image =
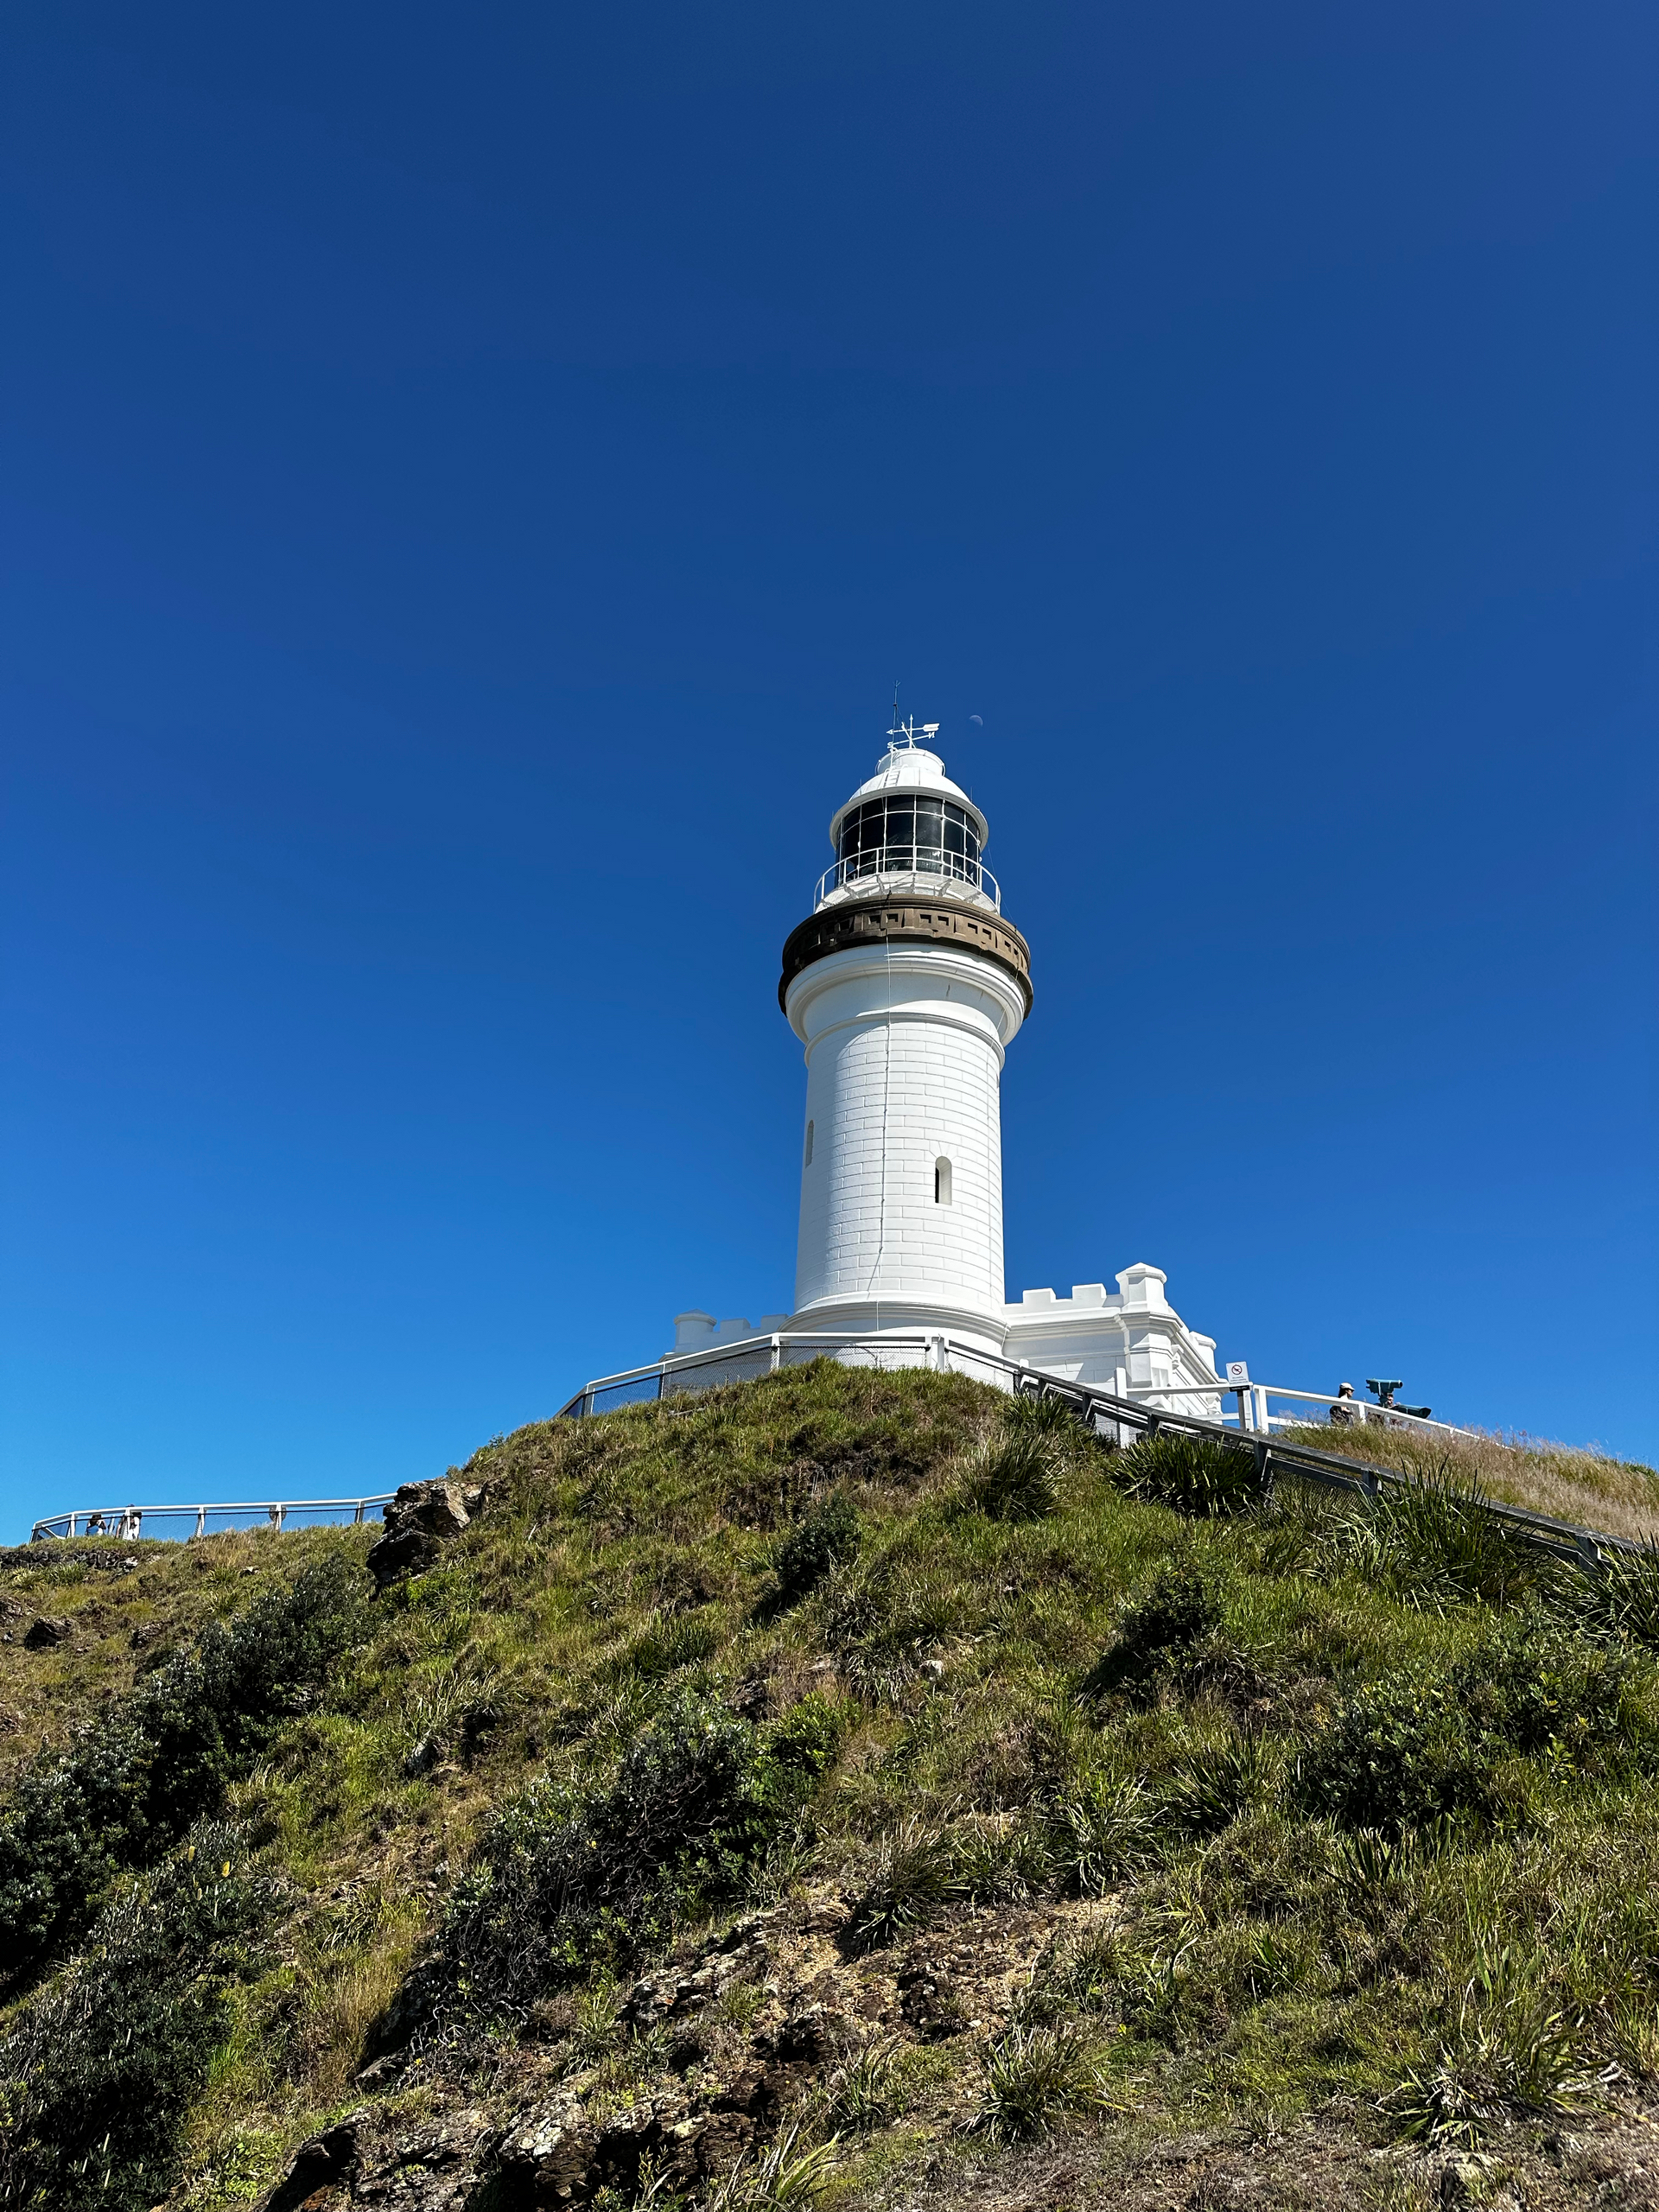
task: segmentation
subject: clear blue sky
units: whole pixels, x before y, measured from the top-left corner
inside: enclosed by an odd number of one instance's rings
[[[1648,5],[1224,6],[12,9],[0,34],[0,558],[3,558],[4,1533],[90,1498],[346,1491],[428,1474],[666,1342],[677,1308],[753,1314],[791,1302],[804,1070],[774,1000],[778,952],[827,859],[827,816],[875,762],[893,679],[992,817],[991,861],[1033,950],[1038,1001],[1003,1085],[1009,1292],[1161,1264],[1180,1312],[1263,1376],[1321,1387],[1385,1370],[1449,1414],[1659,1458],[1655,1363],[1654,765],[1658,18]]]

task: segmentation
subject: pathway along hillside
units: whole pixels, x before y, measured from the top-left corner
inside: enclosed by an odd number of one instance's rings
[[[3,1567],[0,1955],[12,1964],[0,2044],[0,2202],[60,2207],[630,2204],[1427,2205],[1458,2190],[1541,2205],[1643,2200],[1659,2061],[1659,1571],[1639,1552],[1585,1572],[1443,1488],[1337,1497],[1281,1476],[1263,1499],[1250,1455],[1188,1437],[1109,1452],[1065,1414],[947,1376],[815,1367],[714,1394],[521,1430],[458,1471],[478,1510],[378,1592],[365,1528],[14,1554]]]

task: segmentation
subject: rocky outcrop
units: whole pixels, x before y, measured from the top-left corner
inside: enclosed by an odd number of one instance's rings
[[[292,2154],[282,2178],[259,2202],[255,2212],[295,2212],[319,2192],[348,2179],[357,2164],[359,2130],[367,2114],[359,2109],[301,2145]]]
[[[439,1480],[402,1485],[385,1512],[385,1532],[370,1550],[366,1563],[379,1588],[431,1567],[442,1554],[444,1545],[462,1533],[483,1510],[486,1494],[483,1485],[467,1485],[450,1477]]]
[[[645,2032],[667,2018],[683,2018],[702,2007],[739,1980],[753,1975],[766,1966],[768,1955],[766,1929],[777,1914],[758,1914],[738,1923],[710,1955],[688,1971],[664,1970],[642,1978],[634,1984],[622,2008],[624,2017],[637,2031]]]
[[[35,1619],[22,1638],[23,1648],[32,1651],[55,1648],[69,1643],[72,1633],[72,1623],[65,1617],[41,1617]]]
[[[597,2133],[587,2121],[581,2102],[571,2096],[560,2096],[520,2117],[503,2141],[499,2153],[503,2196],[508,2204],[548,2208],[587,2202],[592,2193],[588,2177],[597,2145]]]

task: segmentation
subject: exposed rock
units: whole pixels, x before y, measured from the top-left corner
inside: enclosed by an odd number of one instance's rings
[[[836,2056],[851,2037],[844,2015],[820,2002],[814,2002],[797,2009],[786,2018],[772,2042],[777,2057],[786,2063],[807,2063],[816,2066]]]
[[[411,1778],[416,1778],[429,1772],[441,1762],[443,1755],[443,1746],[437,1736],[428,1734],[421,1738],[405,1756],[402,1763],[403,1773]]]
[[[386,2088],[404,2071],[407,2056],[405,2052],[392,2052],[374,2059],[359,2069],[354,2078],[358,2086],[361,2088],[378,2091]]]
[[[351,2202],[395,2205],[397,2212],[458,2212],[476,2196],[480,2176],[488,2170],[502,2139],[502,2131],[483,2111],[469,2108],[427,2124],[416,2133],[383,2138],[370,2149],[360,2146],[358,2164],[351,2177]]]
[[[830,1898],[809,1902],[804,1907],[795,1909],[791,1923],[801,1934],[819,1933],[836,1934],[845,1926],[851,1915],[852,1906],[846,1899]]]
[[[448,1478],[439,1480],[402,1485],[385,1512],[385,1533],[371,1548],[366,1562],[379,1587],[430,1566],[440,1556],[443,1544],[462,1533],[484,1507],[486,1493],[483,1485],[466,1485]]]
[[[356,2165],[359,2130],[367,2114],[359,2109],[300,2145],[292,2155],[282,2179],[260,2200],[255,2212],[294,2212],[311,2196],[346,2178]]]
[[[35,1619],[22,1637],[23,1648],[31,1650],[38,1650],[62,1646],[70,1640],[73,1624],[68,1618],[61,1617],[39,1617]]]
[[[956,1988],[946,1977],[936,1959],[919,1950],[912,1953],[896,1976],[903,2018],[922,2039],[938,2042],[963,2032],[969,2024],[967,2012]]]
[[[506,2202],[540,2208],[585,2202],[592,2193],[588,2180],[597,2139],[575,2098],[563,2095],[521,2117],[503,2140],[499,2155]]]
[[[643,2032],[659,2021],[698,2011],[734,1982],[762,1969],[769,1955],[766,1927],[775,1916],[763,1913],[738,1923],[720,1942],[705,1952],[700,1963],[687,1970],[665,1969],[637,1980],[623,2006],[623,2018]]]
[[[412,2037],[430,2020],[446,1981],[442,1970],[436,1961],[416,1965],[406,1976],[385,2009],[370,2029],[365,2058],[370,2062],[391,2056],[401,2068]]]

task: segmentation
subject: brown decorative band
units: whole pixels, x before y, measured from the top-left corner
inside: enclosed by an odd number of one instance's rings
[[[995,960],[1012,975],[1022,990],[1027,1014],[1033,1003],[1028,947],[1020,934],[996,913],[941,901],[931,905],[913,899],[865,899],[820,911],[798,925],[790,935],[784,948],[778,1001],[783,1008],[789,985],[810,963],[836,952],[884,942],[943,942]]]

